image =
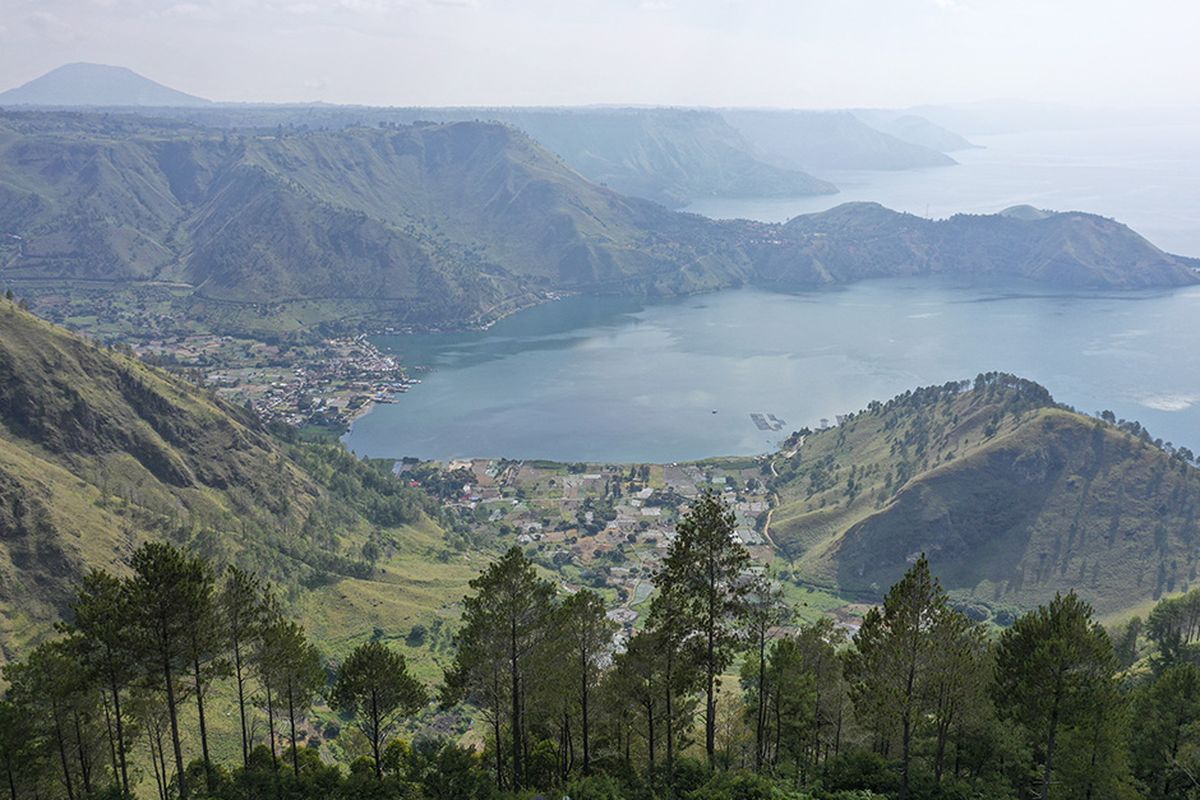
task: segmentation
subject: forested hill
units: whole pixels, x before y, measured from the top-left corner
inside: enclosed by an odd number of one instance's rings
[[[1136,424],[1090,418],[1056,405],[1044,387],[1009,375],[989,374],[968,382],[915,390],[846,418],[842,425],[806,436],[794,454],[777,460],[779,504],[772,517],[771,535],[809,580],[869,596],[879,595],[924,551],[947,589],[1003,622],[1014,608],[1026,609],[1072,588],[1104,614],[1134,608],[1164,594],[1185,590],[1197,580],[1196,542],[1200,535],[1200,476],[1190,452],[1156,443]]]
[[[1083,214],[963,216],[937,223],[870,204],[849,204],[779,226],[742,221],[718,222],[621,195],[588,181],[526,135],[505,125],[468,122],[288,134],[280,131],[237,133],[133,116],[33,112],[0,114],[0,275],[6,283],[43,284],[48,280],[107,287],[168,286],[180,296],[173,314],[193,318],[224,308],[256,306],[265,326],[303,302],[307,323],[349,319],[346,325],[401,324],[450,327],[484,323],[563,291],[663,296],[755,283],[795,289],[882,276],[937,273],[1028,278],[1057,286],[1123,288],[1179,286],[1197,281],[1194,262],[1164,253],[1119,223]]]
[[[193,286],[194,298],[236,303],[279,303],[304,299],[358,301],[395,323],[462,324],[494,317],[537,301],[546,290],[689,291],[741,282],[750,272],[734,240],[720,226],[698,217],[676,214],[648,201],[627,198],[590,183],[519,131],[498,124],[468,123],[322,132],[296,136],[238,135],[132,118],[48,114],[0,117],[0,231],[5,232],[4,275],[10,279],[50,277],[118,283],[168,281]]]
[[[265,432],[254,418],[183,381],[122,354],[94,345],[39,320],[0,298],[0,624],[0,664],[44,634],[63,615],[74,587],[88,568],[123,570],[132,550],[144,540],[166,540],[185,544],[219,562],[241,564],[273,578],[284,587],[319,587],[343,578],[360,579],[374,571],[363,547],[370,540],[381,550],[406,524],[426,524],[439,510],[424,496],[334,446],[288,444]]]
[[[1028,280],[1047,286],[1071,289],[1136,289],[1186,285],[1196,282],[1200,260],[1168,255],[1121,223],[1096,215],[1077,212],[1048,212],[1021,205],[989,216],[960,214],[941,221],[888,210],[877,203],[845,203],[829,211],[796,217],[750,252],[758,282],[788,287],[903,275],[941,274],[967,278]]]

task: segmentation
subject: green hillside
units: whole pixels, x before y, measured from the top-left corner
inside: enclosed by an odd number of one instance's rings
[[[444,325],[491,319],[541,299],[546,291],[648,289],[691,291],[739,282],[746,269],[723,229],[700,218],[673,214],[649,202],[626,198],[588,182],[521,133],[501,125],[465,123],[288,136],[231,136],[203,129],[68,114],[7,116],[0,124],[0,229],[9,234],[4,243],[5,277],[11,281],[51,279],[125,285],[134,282],[187,286],[194,300],[245,304],[341,300],[361,305],[392,321]]]
[[[416,623],[431,627],[451,620],[467,582],[493,552],[487,547],[459,547],[451,542],[489,542],[524,516],[453,518],[431,496],[392,477],[388,465],[358,461],[339,446],[305,443],[283,430],[268,432],[251,415],[172,375],[58,329],[0,299],[0,634],[7,659],[43,635],[63,613],[72,586],[90,566],[121,571],[131,551],[144,540],[163,539],[184,544],[219,563],[240,563],[276,580],[324,648],[341,653],[379,629],[399,638]],[[1000,621],[1072,587],[1105,615],[1134,609],[1195,584],[1200,477],[1190,454],[1151,441],[1139,425],[1092,419],[1056,405],[1043,387],[1011,376],[990,374],[974,381],[911,391],[846,418],[840,426],[795,438],[772,461],[774,504],[768,523],[769,540],[795,577],[842,596],[875,599],[924,551],[952,593]],[[560,475],[530,468],[519,493],[533,521],[560,518],[569,524],[550,538],[566,541],[578,507],[561,504]],[[413,650],[419,668],[432,671],[439,649]],[[660,488],[664,468],[646,469]],[[563,576],[577,581],[581,574],[563,565]],[[676,481],[696,472],[671,468]]]
[[[1124,225],[1105,217],[1077,212],[1029,212],[1029,207],[1017,207],[992,215],[956,215],[944,220],[933,220],[887,209],[877,203],[846,203],[828,211],[796,217],[749,249],[759,283],[787,288],[896,276],[939,274],[986,280],[1020,279],[1063,288],[1084,289],[1110,288],[1133,289],[1186,285],[1195,282],[1200,261],[1166,254]]]
[[[165,319],[205,323],[224,332],[311,328],[323,322],[353,331],[389,325],[460,327],[485,323],[564,292],[667,296],[756,283],[790,290],[876,277],[938,273],[974,278],[1022,278],[1072,288],[1173,287],[1197,282],[1196,262],[1164,253],[1118,222],[1084,214],[958,216],[936,222],[861,202],[775,225],[742,221],[718,222],[615,193],[586,179],[525,134],[502,124],[466,122],[294,133],[271,131],[232,132],[128,115],[29,112],[0,114],[0,279],[27,295],[49,287],[160,293],[159,304],[145,311]]]
[[[120,112],[162,116],[223,130],[335,131],[366,126],[410,125],[420,122],[498,122],[523,131],[590,180],[626,194],[649,199],[674,207],[709,196],[796,196],[836,192],[834,185],[796,169],[778,166],[756,157],[750,144],[714,110],[659,108],[369,107],[322,104],[318,105],[213,105],[200,108],[143,109],[121,108]]]
[[[1011,609],[1032,607],[1072,588],[1104,614],[1135,607],[1168,593],[1185,590],[1196,578],[1195,544],[1200,503],[1200,475],[1186,451],[1170,454],[1161,449],[1134,423],[1118,426],[1057,406],[1043,387],[1008,375],[992,374],[967,382],[915,390],[848,417],[840,426],[808,435],[793,453],[776,459],[778,503],[771,520],[771,537],[809,581],[869,597],[879,596],[924,551],[947,589],[1003,620]]]
[[[394,630],[405,631],[416,622],[433,623],[440,607],[457,599],[478,568],[472,558],[438,558],[448,550],[438,507],[426,495],[393,479],[388,469],[359,462],[339,447],[284,441],[264,430],[255,419],[189,384],[120,353],[94,345],[39,320],[0,299],[0,643],[0,664],[22,651],[61,618],[78,579],[91,567],[123,572],[128,555],[143,541],[162,539],[185,544],[219,563],[238,563],[272,578],[298,606],[309,625],[336,651],[340,643],[365,638],[385,616]],[[373,561],[363,546],[373,542]]]

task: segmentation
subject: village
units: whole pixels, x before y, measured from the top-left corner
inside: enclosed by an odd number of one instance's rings
[[[459,459],[446,463],[439,474],[444,504],[456,510],[478,530],[494,535],[499,546],[519,545],[541,565],[557,574],[568,591],[587,586],[601,593],[610,605],[609,615],[628,637],[645,622],[655,575],[675,534],[675,527],[693,500],[708,490],[718,493],[736,515],[735,539],[749,550],[757,575],[771,570],[772,580],[801,607],[827,612],[840,607],[848,622],[858,613],[838,598],[792,582],[791,576],[772,544],[768,535],[772,501],[766,482],[771,470],[768,456],[680,464],[650,465],[599,465],[477,459]],[[400,463],[395,467],[400,477],[422,484],[428,483],[428,464]]]
[[[179,370],[193,370],[193,379],[213,388],[218,395],[238,405],[250,405],[265,422],[277,421],[296,427],[314,426],[339,432],[374,403],[389,403],[416,383],[394,357],[385,355],[364,336],[330,339],[317,344],[283,344],[215,335],[189,336],[146,340],[134,348],[145,359]]]

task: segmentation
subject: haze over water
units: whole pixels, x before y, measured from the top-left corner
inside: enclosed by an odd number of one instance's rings
[[[967,136],[981,148],[950,153],[959,165],[918,170],[821,172],[841,189],[838,194],[799,198],[735,199],[712,198],[694,202],[686,210],[714,217],[743,217],[779,223],[799,214],[818,212],[847,201],[875,201],[893,209],[939,219],[957,213],[993,213],[1021,203],[1049,209],[1086,211],[1112,217],[1130,226],[1164,250],[1200,258],[1200,125],[1181,125],[1092,130],[1042,131],[991,136]]]
[[[1104,409],[1143,423],[1155,437],[1200,449],[1200,288],[1164,293],[1066,294],[1023,286],[967,288],[937,280],[899,279],[791,295],[752,290],[723,292],[644,307],[615,298],[574,298],[525,312],[480,333],[382,338],[380,343],[408,364],[432,367],[409,393],[359,419],[344,441],[359,454],[386,457],[497,456],[565,460],[661,462],[772,451],[787,433],[917,387],[1000,369],[1040,381],[1060,400],[1088,413]],[[844,190],[839,196],[785,200],[709,200],[688,209],[709,214],[778,220],[853,200],[874,200],[894,208],[931,216],[991,212],[1019,203],[1100,213],[1124,221],[1165,249],[1200,257],[1200,129],[1179,127],[971,137],[987,148],[954,153],[961,166],[912,172],[830,174]],[[782,432],[761,431],[749,417],[752,413],[773,413],[787,422]]]

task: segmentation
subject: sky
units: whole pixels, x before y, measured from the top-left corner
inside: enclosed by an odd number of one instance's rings
[[[66,62],[85,61],[125,66],[176,89],[220,101],[306,102],[319,101],[381,105],[537,105],[628,104],[821,108],[867,106],[893,107],[1002,98],[1098,107],[1200,106],[1200,4],[1189,0],[559,0],[0,0],[0,90],[18,85]]]

